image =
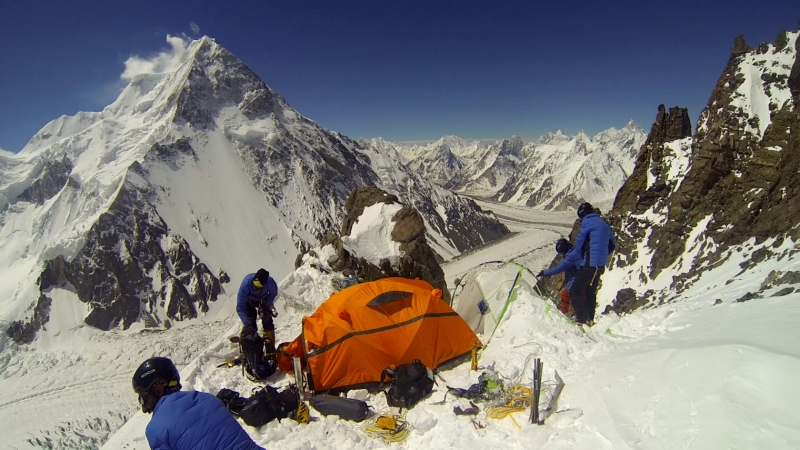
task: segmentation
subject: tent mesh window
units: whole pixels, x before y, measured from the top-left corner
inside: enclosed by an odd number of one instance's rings
[[[381,306],[387,303],[405,299],[412,295],[410,292],[398,291],[389,291],[378,295],[371,300],[366,306]]]

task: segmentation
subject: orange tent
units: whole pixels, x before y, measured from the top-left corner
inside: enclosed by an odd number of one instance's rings
[[[301,335],[291,343],[282,345],[279,363],[282,370],[291,371],[291,363],[286,356],[299,356],[304,360],[311,389],[318,391],[359,387],[380,382],[383,369],[409,363],[418,358],[429,369],[435,369],[442,363],[470,352],[474,343],[480,347],[481,343],[469,326],[456,312],[441,299],[441,291],[424,281],[401,278],[387,278],[372,282],[357,284],[334,294],[310,316],[304,318]]]

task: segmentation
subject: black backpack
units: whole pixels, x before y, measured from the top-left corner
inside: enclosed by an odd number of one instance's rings
[[[273,357],[269,358],[265,356],[264,342],[257,332],[254,332],[240,337],[240,351],[242,355],[242,359],[243,371],[246,377],[252,381],[262,381],[275,373],[277,366],[277,360]]]
[[[217,393],[216,397],[224,403],[226,407],[233,415],[238,417],[248,398],[241,397],[238,392],[227,388],[223,388]]]
[[[286,418],[298,408],[299,402],[299,397],[296,388],[290,387],[279,392],[273,386],[267,386],[257,391],[250,397],[245,402],[238,415],[247,425],[259,427],[275,419],[279,419]]]
[[[418,360],[414,360],[412,363],[399,366],[395,369],[388,368],[384,370],[381,376],[382,383],[388,377],[391,381],[390,385],[384,390],[388,405],[393,407],[410,408],[432,392],[434,383],[433,374],[427,367]]]

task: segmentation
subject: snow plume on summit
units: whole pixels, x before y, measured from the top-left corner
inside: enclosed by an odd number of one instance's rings
[[[295,111],[244,64],[208,36],[191,42],[168,36],[171,49],[149,58],[130,57],[122,77],[130,81],[116,100],[101,111],[60,117],[41,129],[18,155],[0,153],[0,323],[15,342],[32,342],[39,332],[50,333],[48,325],[62,302],[70,303],[78,318],[73,327],[87,325],[104,330],[115,328],[167,327],[176,321],[217,314],[235,289],[224,284],[264,266],[279,279],[291,271],[297,254],[317,244],[326,231],[339,232],[345,197],[358,186],[373,185],[392,193],[421,212],[432,248],[444,259],[509,232],[505,227],[474,204],[426,181],[403,166],[390,150],[368,147],[325,129]]]
[[[125,68],[120,78],[124,80],[131,80],[138,75],[172,72],[178,69],[184,62],[191,42],[179,37],[167,35],[166,41],[172,48],[160,52],[154,56],[149,58],[143,58],[135,55],[128,58],[124,63]]]
[[[617,195],[612,213],[620,244],[614,267],[604,279],[627,289],[602,292],[603,301],[618,313],[672,301],[677,297],[715,300],[714,294],[721,289],[738,290],[738,302],[800,291],[800,262],[797,251],[800,240],[800,48],[799,31],[780,33],[774,43],[751,49],[741,36],[736,38],[733,51],[692,136],[687,109],[660,106],[655,122],[638,158],[633,173]],[[761,285],[756,289],[751,288],[754,282]]]
[[[632,171],[636,155],[645,139],[645,132],[632,120],[622,129],[611,128],[591,138],[582,132],[575,136],[568,136],[559,131],[545,135],[535,142],[524,143],[519,137],[489,143],[446,136],[431,144],[392,144],[404,157],[409,168],[454,191],[489,198],[498,201],[556,210],[573,207],[585,200],[601,207],[609,208],[618,189]]]

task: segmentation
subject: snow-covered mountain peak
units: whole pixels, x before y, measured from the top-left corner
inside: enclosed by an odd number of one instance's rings
[[[337,232],[346,196],[358,186],[376,186],[415,206],[424,219],[430,244],[443,259],[509,232],[490,214],[484,213],[474,204],[432,184],[402,165],[393,147],[365,145],[325,129],[295,111],[242,62],[207,36],[189,43],[170,37],[171,50],[147,59],[130,57],[122,77],[129,82],[114,102],[100,112],[60,118],[46,125],[19,155],[1,155],[0,186],[0,323],[12,323],[9,333],[17,341],[29,342],[49,320],[50,292],[69,286],[84,323],[100,329],[167,326],[167,320],[191,319],[209,311],[224,289],[222,278],[237,278],[262,266],[280,278],[292,269],[296,253],[316,244],[327,231]]]

